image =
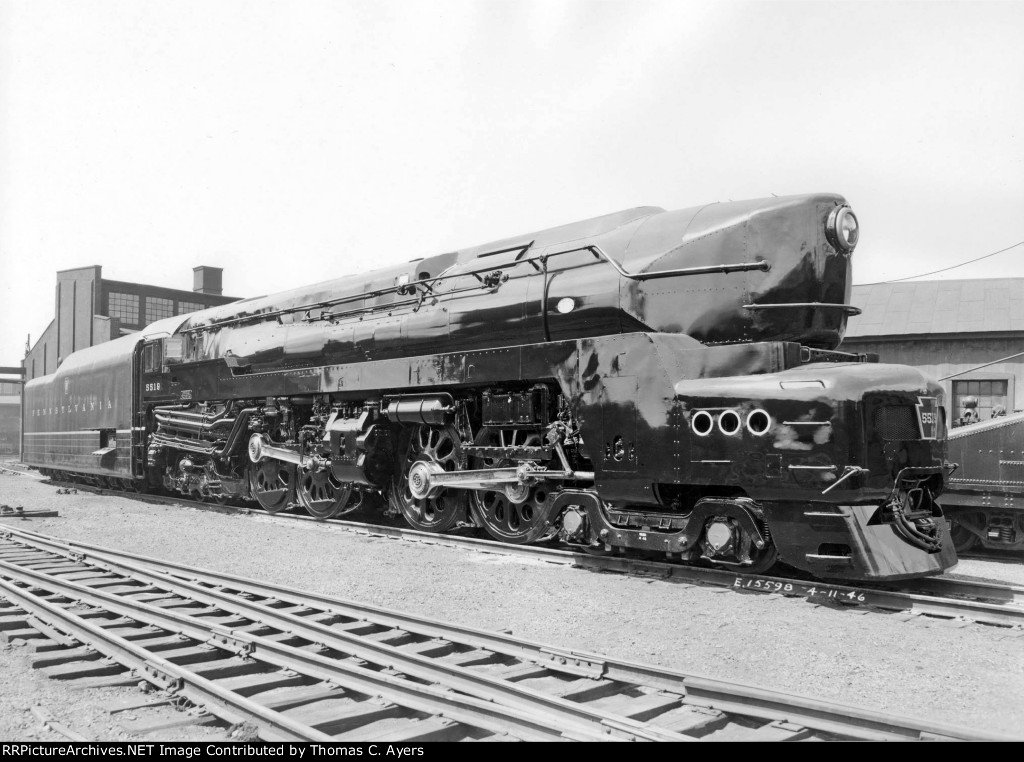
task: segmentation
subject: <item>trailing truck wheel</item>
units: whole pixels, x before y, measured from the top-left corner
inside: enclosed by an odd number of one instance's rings
[[[325,520],[350,513],[360,508],[362,501],[362,493],[353,489],[352,483],[343,483],[336,479],[329,469],[313,470],[299,470],[296,491],[299,502],[310,515],[319,520]]]
[[[250,480],[250,491],[261,507],[269,513],[276,513],[287,508],[295,500],[295,468],[287,463],[267,458],[256,464],[252,464],[249,470]]]
[[[400,460],[390,486],[388,499],[391,510],[402,515],[409,525],[418,530],[432,532],[446,532],[466,519],[468,499],[466,490],[452,489],[442,489],[424,497],[415,497],[410,484],[410,477],[415,478],[417,470],[427,466],[447,471],[461,470],[464,462],[459,434],[453,427],[437,428],[419,424],[403,434],[399,444]]]
[[[557,526],[543,526],[548,513],[546,509],[553,496],[546,485],[540,484],[523,489],[517,488],[511,490],[498,487],[474,490],[471,496],[471,507],[477,523],[483,526],[489,535],[497,540],[515,544],[547,541],[557,534]],[[521,429],[489,428],[482,429],[476,438],[475,445],[491,447],[538,447],[544,445],[540,433]],[[515,465],[514,461],[500,458],[475,458],[471,464],[473,469],[501,468]]]

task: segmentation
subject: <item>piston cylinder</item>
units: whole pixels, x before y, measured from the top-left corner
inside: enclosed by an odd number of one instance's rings
[[[400,397],[390,399],[385,412],[388,419],[393,422],[422,424],[436,426],[443,426],[450,422],[451,418],[455,411],[454,401],[450,395],[446,394]]]

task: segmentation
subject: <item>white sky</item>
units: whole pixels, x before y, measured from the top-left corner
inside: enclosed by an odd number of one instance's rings
[[[680,208],[720,200],[827,191],[845,194],[863,224],[854,281],[864,283],[929,272],[1024,241],[1024,2],[788,2],[591,0],[382,2],[230,0],[0,0],[0,366],[20,362],[27,333],[35,340],[52,318],[55,270],[100,263],[107,278],[191,289],[193,265],[223,266],[225,293],[241,297],[267,293],[640,205]],[[1024,246],[939,277],[1024,276]]]

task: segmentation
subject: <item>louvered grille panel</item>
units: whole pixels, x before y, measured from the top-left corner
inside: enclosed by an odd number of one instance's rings
[[[889,441],[920,439],[920,435],[915,408],[909,405],[894,405],[877,408],[874,419],[874,425],[882,439]]]

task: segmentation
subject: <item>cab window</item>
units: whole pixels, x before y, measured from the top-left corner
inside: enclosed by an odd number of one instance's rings
[[[162,343],[158,341],[145,344],[143,352],[143,366],[144,372],[160,372],[162,363]]]

